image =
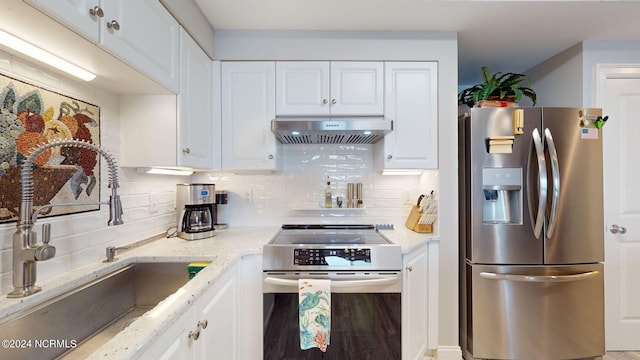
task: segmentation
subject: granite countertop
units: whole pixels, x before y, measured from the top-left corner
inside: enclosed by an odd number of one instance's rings
[[[132,263],[147,262],[185,262],[206,261],[211,263],[179,290],[164,300],[154,308],[139,318],[90,356],[89,359],[129,359],[136,358],[162,333],[183,314],[187,312],[192,303],[231,266],[245,255],[260,254],[263,246],[277,233],[280,227],[239,227],[216,232],[216,237],[194,241],[186,241],[179,238],[166,238],[161,236],[145,245],[116,254],[117,261],[109,263],[97,262],[70,271],[38,285],[43,287],[42,291],[26,298],[14,299],[0,298],[0,319],[65,293],[79,286]],[[438,241],[438,238],[430,234],[419,234],[407,229],[403,226],[396,226],[396,230],[382,230],[380,231],[394,243],[401,245],[403,255],[430,241]]]

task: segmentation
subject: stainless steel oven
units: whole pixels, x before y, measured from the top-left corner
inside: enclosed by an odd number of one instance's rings
[[[264,345],[264,359],[401,359],[401,318],[402,260],[401,248],[379,233],[374,225],[285,225],[263,249]],[[331,340],[325,354],[317,349],[300,350],[298,318],[298,279],[331,279]]]

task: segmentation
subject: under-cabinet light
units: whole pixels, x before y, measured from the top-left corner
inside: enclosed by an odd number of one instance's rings
[[[161,168],[146,167],[142,168],[137,168],[137,172],[140,173],[151,174],[168,175],[187,176],[192,175],[194,171],[190,169],[181,169]]]
[[[418,170],[383,170],[382,175],[411,175],[415,176],[423,174],[422,173],[422,171]]]
[[[96,75],[42,49],[33,45],[6,32],[0,29],[0,44],[36,60],[54,67],[69,74],[86,81],[90,81],[94,79]]]

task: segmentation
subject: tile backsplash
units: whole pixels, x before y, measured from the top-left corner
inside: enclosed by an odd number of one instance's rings
[[[403,224],[410,208],[420,194],[437,189],[437,171],[433,170],[424,171],[422,176],[408,176],[404,175],[384,176],[379,172],[374,171],[373,145],[314,145],[282,145],[283,172],[270,174],[233,174],[221,172],[198,173],[191,179],[195,183],[214,183],[217,190],[225,190],[229,192],[228,204],[219,207],[219,222],[234,226],[279,225],[283,223],[346,223],[350,222],[365,223],[388,223]],[[347,183],[360,183],[364,186],[364,208],[355,210],[350,209],[336,209],[335,196],[346,196]],[[324,201],[324,192],[327,176],[330,180],[334,200],[332,209],[323,209]],[[346,208],[346,199],[342,207]]]

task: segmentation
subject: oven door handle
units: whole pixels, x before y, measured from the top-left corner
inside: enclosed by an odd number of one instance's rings
[[[341,289],[344,288],[352,288],[363,287],[378,286],[389,285],[401,280],[398,278],[394,277],[392,278],[387,278],[364,280],[332,280],[331,284],[331,288]],[[298,280],[277,278],[275,277],[265,277],[264,282],[272,285],[287,286],[291,286],[298,287]]]

